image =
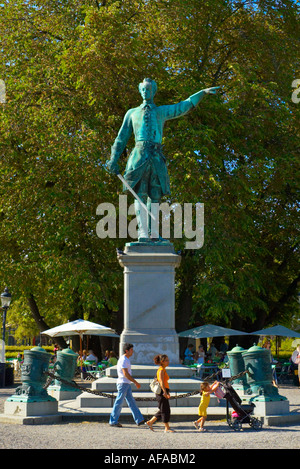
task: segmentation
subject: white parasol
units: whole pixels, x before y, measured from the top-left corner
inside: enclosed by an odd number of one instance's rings
[[[107,337],[119,337],[114,330],[108,327],[101,325],[85,320],[81,319],[77,319],[77,320],[70,322],[64,324],[47,330],[40,333],[52,337],[58,337],[76,335],[80,335],[80,346],[81,358],[82,356],[82,341],[83,335],[104,335]]]

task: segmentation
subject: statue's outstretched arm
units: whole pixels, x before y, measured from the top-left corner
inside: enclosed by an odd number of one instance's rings
[[[187,99],[176,104],[170,105],[160,106],[160,110],[163,117],[166,120],[177,118],[182,116],[186,114],[198,105],[198,104],[203,98],[206,94],[215,94],[219,87],[212,87],[210,88],[204,89],[192,95]]]
[[[210,87],[212,88],[207,88],[200,91],[187,98],[192,102],[193,106],[197,106],[197,105],[203,98],[206,94],[216,94],[217,90],[221,87]]]

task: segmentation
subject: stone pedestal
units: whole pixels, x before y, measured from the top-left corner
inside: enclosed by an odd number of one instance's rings
[[[25,417],[29,416],[33,416],[50,415],[57,414],[58,410],[58,403],[56,400],[48,401],[24,402],[6,400],[4,406],[4,411],[5,415],[19,416]]]
[[[256,416],[262,416],[281,415],[285,415],[289,413],[289,402],[285,397],[280,400],[274,400],[257,398],[250,401],[255,404],[253,415]]]
[[[77,397],[83,391],[73,388],[67,389],[62,387],[59,385],[52,385],[54,386],[49,386],[47,390],[49,395],[57,400],[57,401],[68,400],[76,399]]]
[[[168,355],[171,364],[179,364],[179,342],[175,327],[175,269],[180,263],[180,256],[175,253],[172,245],[167,246],[137,245],[125,246],[124,254],[118,254],[118,259],[124,270],[124,329],[120,338],[120,355],[123,355],[123,345],[127,342],[134,344],[134,353],[131,359],[131,364],[153,364],[153,357],[160,352]]]
[[[4,406],[4,413],[0,415],[0,422],[3,423],[27,425],[42,424],[52,424],[61,422],[63,416],[58,411],[58,403],[54,398],[49,398],[52,400],[35,400],[37,401],[28,400],[22,401],[6,399]]]
[[[255,406],[253,412],[253,416],[257,417],[278,416],[283,415],[287,416],[290,412],[289,407],[289,400],[284,396],[277,394],[270,396],[262,394],[254,395],[248,392],[244,394],[241,390],[235,389],[240,397],[242,401],[242,405],[244,404],[248,405],[253,403]]]

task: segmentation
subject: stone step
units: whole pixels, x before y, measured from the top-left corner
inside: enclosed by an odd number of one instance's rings
[[[171,396],[178,396],[197,391],[197,395],[186,397],[181,397],[170,400],[170,405],[172,409],[177,409],[182,407],[184,414],[184,409],[191,408],[191,413],[198,412],[198,408],[200,401],[200,386],[202,381],[195,375],[195,370],[182,365],[172,365],[167,368],[169,378],[169,384]],[[154,395],[150,390],[150,383],[156,375],[158,367],[154,365],[132,365],[131,370],[132,375],[139,383],[142,386],[137,390],[134,384],[131,385],[134,399],[146,399],[137,401],[138,406],[142,408],[144,413],[146,408],[150,408],[152,413],[157,407],[157,402]],[[112,408],[115,400],[115,397],[104,397],[88,392],[84,392],[76,398],[76,405],[84,411],[89,411],[92,409],[99,409],[99,412],[106,408]],[[106,375],[96,380],[91,383],[91,391],[107,393],[113,396],[117,396],[117,366],[106,369]],[[213,395],[211,395],[210,403],[210,407],[215,408],[219,406],[219,400]],[[128,409],[127,405],[125,400],[123,408]]]
[[[78,407],[86,409],[87,408],[98,408],[113,407],[114,401],[115,399],[112,397],[105,397],[94,395],[88,392],[84,392],[76,398],[77,403]],[[194,407],[196,412],[200,402],[200,394],[196,394],[198,395],[174,399],[170,399],[170,407]],[[146,400],[138,400],[137,403],[138,407],[146,407],[157,408],[157,403],[156,399],[150,401],[146,399],[154,399],[155,395],[151,392],[133,392],[134,398],[143,399]],[[209,407],[215,407],[219,406],[219,400],[212,394],[211,397]],[[175,393],[171,393],[171,397],[183,394],[181,393]],[[118,394],[114,391],[111,395],[115,396]],[[124,407],[128,407],[126,401],[124,401]]]
[[[180,392],[185,393],[200,390],[201,380],[194,378],[189,378],[185,379],[175,378],[174,379],[170,378],[169,381],[170,390],[174,392]],[[94,390],[106,392],[116,392],[116,384],[117,380],[114,378],[106,377],[102,377],[92,382],[92,389]],[[149,392],[150,388],[149,385],[153,378],[139,378],[138,382],[142,387],[137,391],[133,383],[132,385],[132,390],[139,392]]]
[[[72,417],[75,420],[93,420],[100,421],[102,420],[108,422],[112,409],[111,407],[103,408],[96,407],[92,408],[79,408],[77,400],[71,401],[61,401],[59,404],[59,413],[63,420],[72,421]],[[171,407],[171,422],[182,421],[190,421],[192,427],[192,423],[198,416],[198,407]],[[222,406],[216,407],[209,407],[207,408],[208,420],[220,420],[226,418],[226,407]],[[119,421],[122,423],[134,423],[133,421],[131,412],[129,408],[124,406],[122,409]],[[142,407],[141,412],[146,420],[150,419],[156,412],[156,408],[148,406],[149,407]],[[163,424],[159,423],[158,426]]]
[[[131,365],[131,373],[134,378],[138,380],[140,378],[149,378],[153,379],[157,372],[158,367],[155,365]],[[167,372],[170,378],[190,378],[196,375],[196,368],[191,368],[181,365],[171,365],[167,367]],[[117,366],[113,366],[106,369],[106,376],[108,377],[117,378]]]

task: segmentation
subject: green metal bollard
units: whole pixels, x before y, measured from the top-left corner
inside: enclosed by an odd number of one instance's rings
[[[58,379],[61,378],[65,381],[69,381],[71,385],[71,383],[74,378],[77,366],[77,354],[70,349],[68,348],[57,352],[57,359],[54,368],[55,374],[59,378],[55,380],[55,386],[59,387],[61,391],[67,391],[74,390],[74,387],[70,386]]]
[[[7,401],[30,402],[56,401],[53,397],[49,396],[46,389],[44,389],[48,376],[44,373],[48,370],[50,358],[50,354],[41,347],[38,346],[24,352],[24,360],[21,366],[21,377],[22,385],[16,388],[14,395],[7,399]]]
[[[278,390],[272,383],[273,379],[272,372],[270,350],[257,346],[254,344],[252,347],[242,353],[243,358],[245,365],[245,369],[249,371],[247,375],[247,382],[249,386],[247,393],[252,395],[256,395],[253,400],[273,401],[283,400],[283,397],[279,395]]]
[[[244,361],[242,353],[246,350],[238,345],[231,350],[227,352],[231,374],[233,376],[237,375],[245,371],[245,366]],[[244,375],[239,378],[232,381],[232,384],[235,390],[240,391],[247,392],[249,388],[247,381],[246,375]]]

